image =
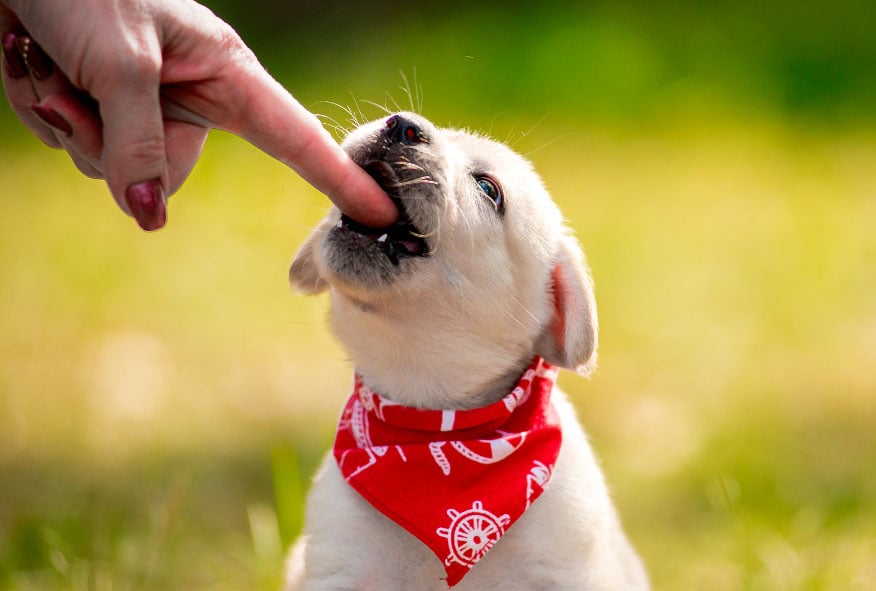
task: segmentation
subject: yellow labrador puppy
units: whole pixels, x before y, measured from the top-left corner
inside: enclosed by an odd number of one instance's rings
[[[585,374],[595,365],[597,319],[591,279],[580,248],[564,226],[562,216],[529,163],[506,146],[469,132],[438,128],[417,114],[401,113],[358,127],[345,140],[342,147],[381,184],[403,213],[393,228],[366,228],[332,209],[304,244],[291,265],[290,280],[302,293],[330,292],[332,329],[356,365],[355,386],[340,418],[335,445],[317,475],[307,502],[305,532],[289,556],[287,590],[322,591],[540,590],[567,591],[648,589],[647,577],[618,520],[601,473],[571,404],[554,383],[559,367]]]

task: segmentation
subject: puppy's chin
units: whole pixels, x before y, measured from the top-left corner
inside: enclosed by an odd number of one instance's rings
[[[329,230],[325,237],[322,247],[323,267],[329,276],[329,282],[336,286],[340,284],[358,290],[380,291],[398,285],[415,272],[417,267],[423,264],[422,257],[402,255],[390,249],[396,248],[387,238],[382,243],[365,234],[336,226]],[[386,235],[381,233],[377,238]]]

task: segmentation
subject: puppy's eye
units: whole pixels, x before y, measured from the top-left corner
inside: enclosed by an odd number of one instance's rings
[[[475,179],[480,189],[491,201],[497,212],[502,213],[504,210],[504,197],[501,189],[498,183],[488,176],[481,175],[476,177]]]

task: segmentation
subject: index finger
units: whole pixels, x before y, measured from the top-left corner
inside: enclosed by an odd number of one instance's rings
[[[247,100],[247,113],[239,120],[237,129],[228,129],[291,167],[308,182],[325,194],[346,214],[361,223],[373,227],[386,227],[398,218],[397,208],[377,183],[344,152],[322,125],[316,116],[307,110],[264,70],[260,68],[254,84],[246,84]]]

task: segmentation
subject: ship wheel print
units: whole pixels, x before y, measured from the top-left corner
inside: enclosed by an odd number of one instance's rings
[[[445,560],[445,565],[449,566],[453,561],[469,568],[480,560],[504,533],[504,529],[510,521],[508,514],[497,516],[484,509],[481,501],[475,501],[470,509],[460,513],[454,509],[448,509],[447,514],[451,521],[449,528],[438,528],[435,533],[448,540],[450,553]]]

